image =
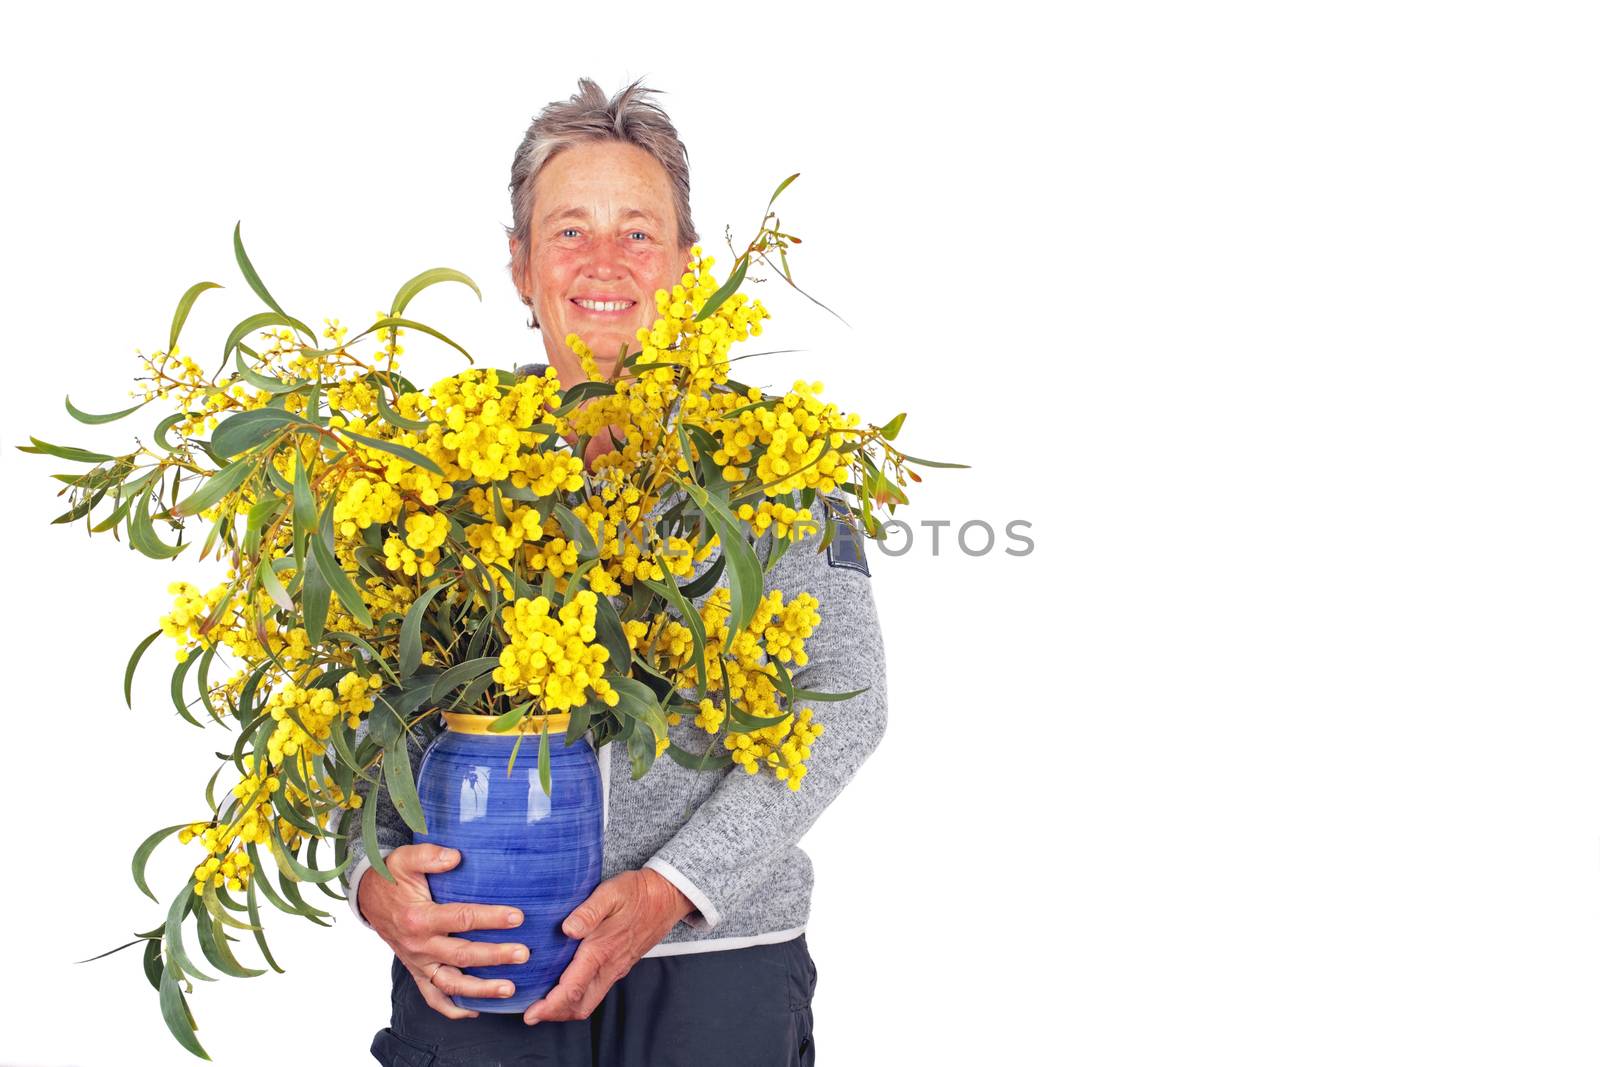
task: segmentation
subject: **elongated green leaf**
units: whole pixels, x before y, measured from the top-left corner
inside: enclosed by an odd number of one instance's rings
[[[799,177],[799,173],[797,172],[789,176],[780,183],[769,199],[768,207],[770,208],[772,204],[783,191],[795,180]]]
[[[702,322],[715,312],[722,304],[738,290],[746,275],[751,257],[747,253],[740,257],[736,267],[727,280],[707,301],[695,318],[695,322]]]
[[[144,971],[153,988],[159,992],[161,985],[161,979],[164,969],[161,959],[161,942],[159,937],[145,938],[145,948],[143,954]]]
[[[674,742],[670,742],[666,751],[668,756],[681,766],[693,770],[721,769],[732,765],[732,756],[727,753],[719,753],[710,748],[704,755],[697,755],[679,746]]]
[[[294,392],[305,387],[307,383],[296,381],[285,381],[263,373],[249,366],[245,361],[245,353],[250,350],[241,342],[245,334],[269,325],[289,325],[291,321],[270,311],[248,317],[235,326],[224,349],[224,359],[231,352],[234,357],[237,373],[245,382],[267,393],[275,394],[274,404],[279,402],[276,395]]]
[[[391,306],[390,316],[400,316],[411,300],[427,287],[441,282],[450,281],[458,282],[471,288],[481,301],[482,295],[475,282],[467,275],[454,269],[441,267],[425,270],[403,284],[397,293]]]
[[[30,435],[31,446],[16,446],[19,451],[31,453],[52,455],[59,458],[77,462],[99,463],[114,460],[118,457],[70,446],[62,446],[50,444]]]
[[[268,307],[287,320],[289,324],[315,339],[315,333],[308,327],[289,316],[269,293],[245,252],[240,231],[242,220],[238,220],[233,237],[236,259],[240,268],[252,290],[259,296]]]
[[[266,971],[244,967],[233,954],[228,946],[226,934],[216,914],[207,907],[196,910],[196,927],[202,951],[206,958],[223,973],[234,977],[247,978],[261,975]],[[214,890],[208,886],[208,894],[214,895]]]
[[[332,589],[322,567],[314,563],[315,553],[313,548],[312,559],[307,560],[303,568],[300,595],[301,614],[309,639],[313,645],[321,644],[328,616]],[[315,542],[319,536],[313,531],[310,539]]]
[[[197,662],[198,658],[192,651],[185,659],[177,664],[171,677],[170,689],[173,702],[178,712],[185,720],[198,727],[204,727],[189,711],[183,693],[187,673]]]
[[[435,702],[441,701],[454,689],[494,669],[500,663],[499,656],[474,658],[452,666],[441,674],[431,690],[430,699]]]
[[[399,673],[404,679],[415,673],[421,662],[422,649],[421,636],[421,627],[424,613],[435,596],[442,590],[452,584],[453,579],[447,579],[435,583],[422,593],[409,608],[401,628],[399,644]]]
[[[265,407],[238,412],[228,416],[217,425],[210,440],[213,451],[222,456],[231,457],[263,443],[277,434],[287,425],[296,424],[314,430],[316,425],[293,412],[277,408]]]
[[[430,424],[427,420],[412,419],[402,416],[394,410],[385,397],[383,389],[380,383],[374,382],[372,386],[380,416],[391,425],[416,432],[425,432]]]
[[[364,851],[372,867],[386,880],[393,884],[397,881],[387,867],[376,832],[376,813],[378,806],[374,793],[365,799],[362,806],[362,834]],[[350,886],[352,894],[359,894],[359,885]]]
[[[904,453],[899,453],[901,459],[907,462],[925,466],[958,469],[970,469],[970,465],[957,463],[934,461],[911,456]]]
[[[125,670],[124,687],[126,704],[131,709],[131,686],[138,663],[146,649],[164,632],[159,629],[143,639],[133,652]]]
[[[283,841],[278,829],[275,825],[268,840],[281,871],[294,881],[312,883],[329,881],[337,878],[348,864],[349,857],[342,863],[332,868],[317,870],[311,868],[300,862]]]
[[[710,523],[720,541],[723,555],[727,556],[732,609],[728,624],[730,633],[738,633],[748,626],[763,595],[763,575],[757,556],[745,536],[745,528],[729,511],[725,502],[694,483],[680,481]]]
[[[69,396],[65,398],[66,409],[77,421],[89,424],[102,424],[118,420],[138,410],[150,402],[150,399],[118,411],[107,414],[89,414],[78,409],[73,405]]]
[[[434,337],[459,351],[471,363],[476,363],[467,351],[458,344],[433,328],[414,320],[395,316],[387,316],[378,320],[366,330],[350,339],[352,342],[377,330],[397,327],[413,329]]]
[[[441,476],[445,473],[434,461],[411,448],[391,442],[365,436],[340,428],[338,432],[360,443],[364,446],[389,453]]]
[[[588,527],[569,509],[559,504],[553,504],[553,515],[569,539],[577,545],[580,558],[594,557],[598,552],[598,548]]]
[[[262,587],[279,607],[288,612],[294,612],[294,603],[277,576],[275,568],[271,560],[263,560],[256,570]]]
[[[265,961],[277,973],[284,973],[283,969],[277,964],[269,949],[261,922],[255,884],[256,879],[252,878],[247,884],[247,897],[246,904],[250,921],[256,941]]]
[[[693,644],[693,664],[696,670],[698,686],[696,700],[704,699],[708,685],[705,658],[705,646],[706,638],[703,621],[700,615],[684,597],[673,575],[668,571],[664,560],[658,560],[666,576],[663,582],[645,579],[646,586],[661,594],[676,611],[680,621],[690,632]]]
[[[174,313],[169,335],[168,353],[175,349],[183,326],[196,300],[201,293],[212,288],[222,288],[219,284],[206,281],[197,283],[189,288],[180,299]]]
[[[173,507],[172,514],[180,516],[195,516],[216,504],[240,486],[259,465],[256,457],[246,457],[207,477],[201,487]]]
[[[384,777],[392,800],[397,810],[410,828],[416,833],[427,833],[427,826],[417,793],[406,742],[403,736],[386,748],[383,763]]]
[[[134,548],[150,558],[159,559],[173,558],[185,548],[186,544],[168,545],[155,533],[148,505],[153,491],[160,483],[152,479],[146,486],[130,513],[129,540]]]
[[[150,856],[162,840],[189,825],[188,822],[167,827],[152,834],[144,840],[135,852],[132,861],[132,872],[135,885],[147,896],[154,901],[159,900],[148,886],[145,877],[145,868]]]
[[[209,1061],[211,1057],[197,1040],[183,993],[174,974],[174,968],[169,957],[168,964],[161,975],[159,999],[162,1017],[172,1035],[186,1050],[198,1057]]]
[[[538,754],[538,773],[540,785],[547,798],[551,795],[551,777],[548,728],[549,721],[547,717],[541,721],[540,744]]]
[[[907,414],[903,412],[898,414],[888,423],[882,429],[882,434],[885,440],[894,440],[903,424]]]
[[[312,561],[348,613],[363,627],[370,628],[372,624],[371,616],[357,588],[339,563],[333,550],[329,548],[323,535],[312,535],[310,540]],[[322,527],[331,533],[331,517],[337,501],[330,497],[323,514]]]
[[[627,738],[627,750],[630,761],[631,776],[634,781],[643,777],[653,764],[655,757],[655,743],[650,733],[643,730],[635,730]]]
[[[487,728],[494,733],[505,733],[517,728],[531,705],[530,703],[524,703],[496,717],[494,721]]]
[[[620,697],[615,709],[626,716],[646,724],[650,729],[654,739],[667,737],[668,725],[654,692],[646,684],[631,677],[608,677],[608,681]]]
[[[182,922],[196,899],[191,883],[186,883],[169,909],[164,929],[165,944],[170,955],[168,962],[168,971],[188,975],[203,981],[215,981],[215,978],[198,969],[188,957],[183,943]]]

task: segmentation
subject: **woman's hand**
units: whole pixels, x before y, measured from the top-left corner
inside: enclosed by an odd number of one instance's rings
[[[460,903],[434,904],[424,874],[452,869],[460,861],[459,851],[428,843],[400,846],[387,856],[386,863],[396,882],[391,883],[372,869],[364,873],[357,891],[361,914],[391,948],[414,979],[426,1002],[442,1015],[454,1019],[475,1017],[478,1012],[459,1008],[449,1000],[450,994],[482,998],[512,996],[515,988],[510,981],[478,979],[464,974],[461,968],[525,962],[529,950],[522,944],[480,942],[447,935],[477,929],[503,929],[520,925],[524,917],[518,908]]]
[[[569,936],[583,940],[555,987],[524,1011],[525,1023],[588,1018],[613,984],[627,974],[644,953],[656,946],[675,924],[696,909],[686,896],[654,869],[624,871],[600,883],[592,894],[567,917],[561,928]]]

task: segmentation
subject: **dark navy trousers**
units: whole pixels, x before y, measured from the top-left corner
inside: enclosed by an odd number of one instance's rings
[[[481,1013],[475,1018],[450,1020],[429,1006],[398,958],[392,962],[392,1023],[375,1036],[370,1052],[387,1067],[653,1067],[814,1067],[811,1007],[817,973],[802,934],[787,942],[743,948],[643,958],[608,992],[589,1019],[527,1025],[520,1014]]]

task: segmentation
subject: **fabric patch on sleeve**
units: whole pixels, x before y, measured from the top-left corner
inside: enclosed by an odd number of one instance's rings
[[[822,499],[835,524],[834,536],[826,548],[828,566],[854,570],[864,575],[870,576],[866,555],[865,538],[858,525],[858,520],[845,502],[835,497],[827,496]]]

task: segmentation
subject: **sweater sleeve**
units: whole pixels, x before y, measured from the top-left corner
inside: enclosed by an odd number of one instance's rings
[[[362,805],[377,804],[375,832],[381,857],[386,857],[396,848],[413,842],[413,833],[393,803],[380,770],[376,785],[361,778],[356,778],[356,792],[362,796]],[[345,809],[339,814],[339,832],[347,838],[349,864],[340,877],[350,905],[358,921],[371,928],[360,911],[358,894],[361,878],[372,865],[362,838],[362,811]],[[407,741],[408,754],[414,777],[420,766],[423,754],[442,730],[440,716],[429,716],[413,727]],[[353,747],[358,747],[367,734],[368,721],[364,718],[354,736]]]
[[[861,535],[841,522],[832,545],[819,554],[820,530],[792,543],[767,574],[766,588],[782,590],[785,601],[804,591],[816,597],[821,620],[805,644],[808,663],[790,671],[796,688],[826,692],[866,691],[849,699],[831,702],[798,702],[797,707],[813,707],[813,718],[825,727],[813,743],[801,789],[792,790],[765,770],[753,775],[735,767],[671,838],[646,862],[679,886],[697,907],[703,920],[690,925],[709,930],[761,884],[766,860],[798,842],[879,743],[886,729],[886,658]]]

